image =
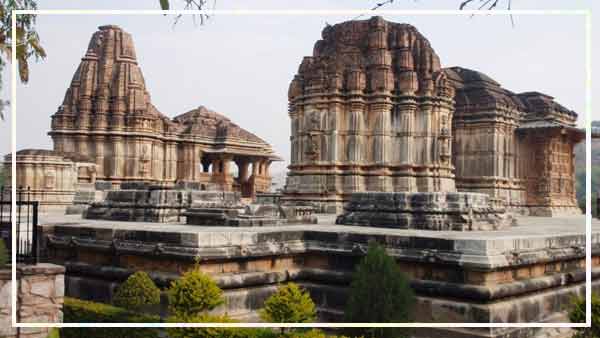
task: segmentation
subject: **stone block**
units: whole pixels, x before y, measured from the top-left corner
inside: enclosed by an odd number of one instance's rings
[[[336,223],[341,224],[406,229],[418,229],[443,231],[452,230],[464,231],[475,230],[492,230],[505,229],[512,226],[513,220],[503,209],[494,209],[490,203],[487,195],[475,193],[435,192],[364,192],[353,194],[342,215],[338,216]]]

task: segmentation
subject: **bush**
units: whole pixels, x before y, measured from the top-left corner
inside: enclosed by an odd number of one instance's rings
[[[256,328],[237,328],[201,327],[196,328],[167,328],[168,338],[279,338],[277,334],[270,329]],[[177,315],[169,317],[168,322],[175,323],[235,323],[235,321],[226,316],[219,316],[209,315],[205,314],[185,315]]]
[[[600,338],[600,298],[596,293],[592,293],[591,301],[592,323],[591,327],[587,328],[574,328],[577,332],[572,338]],[[569,318],[572,323],[584,323],[586,318],[586,310],[585,308],[586,302],[584,297],[576,297],[573,302],[573,309],[569,313]]]
[[[416,298],[407,278],[402,272],[393,258],[387,255],[384,248],[378,245],[370,245],[366,255],[356,268],[350,288],[350,293],[345,312],[345,318],[347,322],[375,322],[388,323],[407,322],[411,320]],[[349,331],[355,334],[361,334],[367,337],[386,338],[398,338],[407,333],[401,328],[359,328]]]
[[[277,292],[269,297],[264,304],[264,308],[260,310],[260,315],[263,320],[267,322],[288,323],[303,323],[312,322],[316,317],[316,307],[309,295],[308,291],[301,289],[296,283],[289,283],[285,286],[280,286]]]
[[[4,268],[8,264],[9,260],[7,249],[3,240],[1,238],[0,240],[0,268]]]
[[[178,280],[172,282],[168,291],[169,309],[170,314],[182,317],[188,317],[199,314],[206,311],[209,311],[224,303],[223,295],[222,291],[211,277],[203,273],[197,268],[184,273]]]
[[[125,309],[106,304],[86,301],[65,297],[64,302],[63,311],[64,315],[63,320],[66,323],[157,323],[161,321],[159,316],[133,313]],[[60,334],[62,338],[78,338],[82,337],[89,338],[158,338],[159,334],[159,330],[150,328],[62,328]]]
[[[139,271],[129,276],[125,282],[119,286],[114,297],[113,302],[116,306],[134,311],[138,311],[145,307],[160,304],[160,291],[158,288],[146,273],[142,271]]]

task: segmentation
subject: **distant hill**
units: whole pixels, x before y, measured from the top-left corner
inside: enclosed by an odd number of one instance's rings
[[[575,158],[576,180],[576,185],[577,199],[579,204],[582,209],[585,207],[585,162],[585,142],[580,142],[575,148]],[[591,155],[592,167],[592,213],[596,216],[596,201],[600,187],[600,140],[593,140],[592,143]]]

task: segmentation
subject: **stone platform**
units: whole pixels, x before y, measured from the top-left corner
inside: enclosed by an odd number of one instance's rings
[[[513,225],[513,218],[506,213],[504,208],[494,205],[487,194],[463,192],[365,192],[352,194],[350,201],[336,221],[337,224],[383,227],[390,228],[436,230],[441,231],[452,230],[463,231],[504,229]]]
[[[201,268],[215,277],[228,299],[228,303],[216,311],[226,312],[240,320],[256,320],[256,311],[274,290],[278,282],[295,281],[308,289],[318,307],[320,321],[335,322],[341,320],[353,267],[364,255],[370,240],[382,243],[409,277],[418,297],[416,312],[417,322],[477,322],[481,323],[512,322],[548,322],[567,321],[565,314],[574,296],[584,291],[585,241],[583,217],[546,218],[538,217],[519,217],[517,226],[495,231],[436,231],[336,225],[334,216],[319,216],[319,225],[310,224],[255,227],[200,226],[172,223],[166,228],[163,224],[92,220],[69,216],[52,217],[48,215],[42,219],[45,243],[41,247],[53,261],[67,266],[67,295],[109,302],[117,285],[131,273],[140,269],[150,272],[157,283],[165,286],[199,259]],[[438,337],[532,337],[536,329],[467,329],[458,333],[453,329],[440,329]],[[593,288],[600,291],[600,223],[593,221]],[[432,337],[429,330],[423,337]]]
[[[127,182],[122,184],[120,189],[108,191],[104,200],[100,202],[93,202],[83,213],[84,218],[93,219],[144,222],[160,222],[164,223],[184,221],[183,211],[200,201],[204,203],[233,203],[239,201],[240,195],[235,192],[183,190],[167,188],[142,182]]]

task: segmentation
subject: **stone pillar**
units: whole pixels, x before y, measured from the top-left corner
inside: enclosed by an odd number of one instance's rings
[[[104,155],[105,151],[104,147],[105,147],[106,140],[105,136],[96,135],[98,136],[94,136],[94,143],[93,145],[95,149],[94,151],[95,155],[95,162],[97,165],[96,169],[98,177],[104,178],[106,174],[104,168],[105,170],[104,160],[105,162]]]
[[[112,160],[113,162],[111,168],[111,172],[107,174],[110,177],[115,177],[117,178],[124,177],[124,171],[125,165],[123,141],[123,137],[119,136],[112,136],[113,153]]]
[[[240,183],[246,182],[248,179],[248,171],[249,163],[245,160],[240,160],[237,162],[238,168],[238,178]]]
[[[260,163],[258,160],[254,160],[252,166],[252,176],[257,177],[258,175],[258,167]]]

